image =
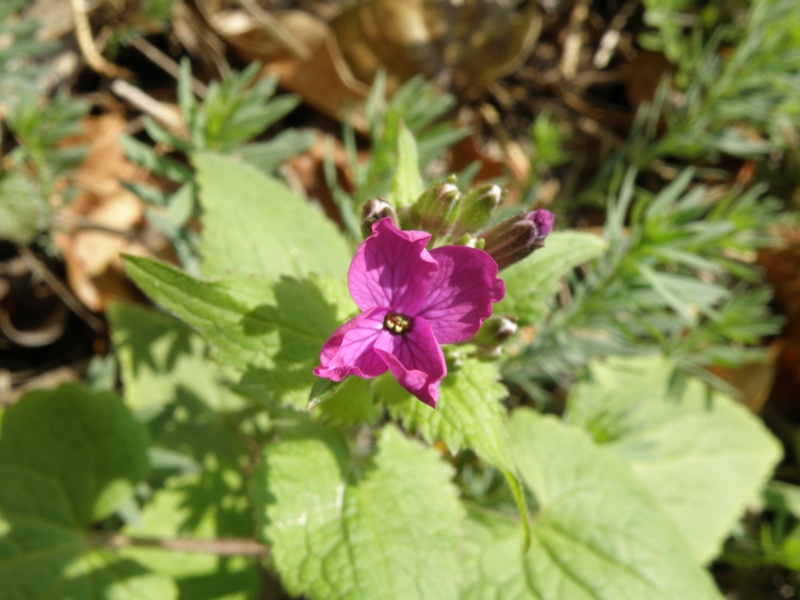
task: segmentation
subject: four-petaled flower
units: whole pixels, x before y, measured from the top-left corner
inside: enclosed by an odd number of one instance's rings
[[[439,394],[438,386],[448,371],[440,345],[464,341],[476,333],[483,321],[491,315],[493,303],[502,299],[505,292],[504,282],[497,277],[498,267],[494,260],[482,250],[463,246],[444,246],[428,251],[426,247],[431,235],[422,231],[402,231],[397,229],[389,217],[373,224],[373,233],[359,247],[349,269],[348,286],[353,299],[362,312],[335,331],[325,343],[320,353],[320,365],[313,370],[317,376],[339,381],[350,375],[371,378],[390,371],[403,387],[423,402],[435,408]]]

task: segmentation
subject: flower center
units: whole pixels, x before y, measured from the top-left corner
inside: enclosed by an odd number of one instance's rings
[[[412,322],[411,318],[399,313],[388,313],[384,319],[383,325],[386,330],[395,335],[403,334],[411,330]]]

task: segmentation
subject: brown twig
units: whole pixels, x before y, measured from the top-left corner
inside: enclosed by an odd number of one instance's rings
[[[594,66],[598,69],[604,69],[608,64],[621,38],[622,31],[639,6],[640,0],[628,0],[621,8],[614,17],[602,37],[600,41],[599,47],[594,56],[593,61]]]
[[[110,86],[111,91],[119,97],[138,109],[152,117],[173,132],[178,134],[182,137],[189,137],[186,133],[186,126],[180,116],[166,105],[148,95],[140,89],[122,79],[115,79]]]
[[[131,73],[125,69],[118,66],[105,59],[96,48],[89,23],[87,7],[84,0],[71,0],[72,13],[76,38],[81,51],[89,67],[96,72],[107,77],[130,77]]]
[[[96,332],[101,333],[104,329],[103,322],[85,307],[69,289],[34,253],[28,246],[19,245],[18,250],[32,272],[46,282],[61,299],[68,308],[86,323],[91,328]]]
[[[220,556],[242,556],[265,557],[269,555],[269,547],[254,540],[248,539],[223,538],[210,540],[179,538],[163,538],[130,536],[115,532],[95,532],[90,535],[90,541],[97,545],[113,549],[133,547],[156,548],[171,551],[192,553],[209,554]]]
[[[568,80],[574,79],[577,73],[583,34],[583,28],[586,21],[588,19],[591,0],[578,0],[575,5],[572,11],[567,31],[567,36],[563,48],[562,59],[560,65],[560,70],[564,78]]]
[[[285,28],[282,23],[265,10],[254,0],[239,0],[239,3],[246,12],[285,49],[304,61],[309,60],[311,54],[308,48]]]
[[[135,232],[131,230],[127,230],[113,227],[102,224],[82,216],[68,215],[62,213],[56,215],[53,220],[54,227],[60,230],[71,232],[76,230],[81,231],[87,230],[92,231],[97,231],[113,235],[122,237],[127,240],[132,240],[135,236]]]
[[[135,36],[132,41],[133,46],[153,63],[177,80],[180,76],[180,65],[170,57],[164,53],[141,36]],[[191,86],[194,93],[201,99],[205,98],[208,89],[205,85],[194,77],[191,77]]]

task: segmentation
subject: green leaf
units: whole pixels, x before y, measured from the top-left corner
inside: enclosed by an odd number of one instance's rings
[[[491,465],[501,469],[511,469],[506,426],[506,412],[500,401],[508,395],[505,388],[499,381],[500,375],[496,365],[467,358],[459,369],[450,371],[440,386],[440,397],[435,410],[409,394],[392,378],[383,378],[378,385],[393,417],[401,419],[405,427],[419,432],[427,442],[443,441],[451,452],[457,452],[469,447]]]
[[[405,437],[393,427],[381,431],[377,453],[358,464],[351,459],[345,439],[337,432],[311,423],[282,431],[281,440],[264,451],[263,464],[254,475],[256,504],[265,506],[263,535],[271,546],[274,563],[288,592],[293,595],[303,594],[310,598],[372,599],[376,598],[431,599],[455,597],[459,573],[458,550],[463,513],[455,487],[451,483],[452,470],[433,451]]]
[[[59,481],[63,487],[77,524],[84,526],[109,515],[132,494],[133,488],[148,471],[145,432],[115,395],[109,392],[89,392],[78,385],[64,385],[52,391],[39,390],[28,393],[16,404],[3,413],[0,435],[0,464],[25,467]]]
[[[250,507],[245,494],[245,481],[238,470],[207,468],[205,474],[171,478],[166,487],[156,492],[142,510],[140,524],[126,528],[126,534],[169,539],[178,537],[205,540],[225,538],[251,538],[253,526]],[[180,597],[195,600],[246,600],[258,598],[261,585],[256,559],[238,556],[226,557],[203,554],[130,547],[122,553],[154,571],[176,581]]]
[[[372,383],[358,377],[348,377],[342,382],[332,382],[326,379],[317,378],[312,389],[308,410],[322,415],[327,422],[343,425],[353,424],[372,423],[378,418],[381,412],[381,408],[373,402],[373,392]],[[319,395],[316,404],[312,405],[315,389]]]
[[[101,549],[94,549],[90,527],[93,522],[109,515],[131,496],[134,486],[147,471],[145,432],[114,394],[107,392],[91,392],[70,383],[51,391],[39,390],[26,394],[17,403],[3,412],[0,430],[0,530],[0,597],[17,599],[52,598],[119,599],[175,598],[175,591],[168,580],[148,572],[138,564]]]
[[[440,396],[435,410],[424,404],[404,390],[393,378],[383,377],[377,381],[378,397],[382,396],[394,418],[401,419],[406,428],[420,433],[425,440],[431,443],[442,440],[451,452],[457,452],[468,448],[492,466],[500,470],[507,482],[522,519],[526,545],[530,539],[525,498],[518,480],[509,454],[506,411],[500,401],[507,396],[507,390],[499,381],[500,375],[495,365],[467,358],[459,369],[450,371],[440,387]]]
[[[504,270],[501,275],[506,285],[506,297],[494,307],[494,314],[505,314],[518,316],[522,325],[534,323],[542,318],[546,312],[546,303],[559,289],[560,279],[577,266],[599,256],[606,248],[606,244],[602,238],[592,234],[568,231],[549,234],[544,246],[525,259]]]
[[[575,386],[570,394],[566,419],[589,430],[597,440],[624,460],[683,534],[698,561],[707,562],[717,554],[723,541],[747,506],[756,496],[782,455],[780,445],[761,423],[742,406],[720,393],[713,393],[699,380],[690,379],[679,398],[670,393],[670,383],[675,366],[659,356],[635,359],[616,359],[592,366],[590,379]]]
[[[158,446],[190,455],[200,462],[209,455],[230,464],[238,464],[247,454],[247,448],[239,427],[248,404],[244,399],[233,393],[225,383],[221,368],[209,359],[207,343],[186,325],[173,317],[132,304],[111,303],[107,308],[115,348],[119,361],[127,404],[148,424],[152,441]]]
[[[401,122],[399,126],[398,137],[398,144],[397,167],[391,182],[391,186],[388,201],[397,209],[411,205],[422,194],[424,187],[420,173],[417,147],[414,136],[408,128]]]
[[[155,492],[143,508],[138,523],[127,528],[127,534],[170,538],[187,537],[203,539],[252,536],[252,521],[241,474],[249,459],[248,448],[241,427],[249,418],[244,400],[231,392],[224,383],[220,367],[208,359],[208,347],[200,336],[175,318],[135,305],[114,303],[107,307],[113,339],[119,360],[127,400],[147,421],[155,447],[150,453],[171,460],[161,467],[169,471],[203,468],[201,473],[168,479],[166,488]],[[181,597],[203,599],[220,598],[241,599],[257,597],[260,585],[254,560],[131,548],[123,553],[155,571],[176,581]]]
[[[307,276],[310,272],[345,278],[352,254],[343,237],[322,212],[288,190],[284,185],[262,173],[251,165],[211,153],[194,155],[193,162],[197,170],[202,210],[203,237],[202,250],[204,275],[212,279],[229,275],[256,275],[275,281],[281,275]]]
[[[188,182],[193,176],[191,169],[185,165],[171,158],[159,155],[149,146],[126,134],[121,134],[118,139],[126,157],[133,162],[145,167],[153,173],[178,183]]]
[[[259,142],[247,144],[240,147],[237,152],[243,159],[265,172],[272,171],[282,162],[291,157],[305,152],[313,146],[315,135],[312,131],[302,131],[291,129],[282,132],[266,142]]]
[[[512,452],[523,480],[537,501],[538,511],[532,526],[532,544],[527,554],[522,549],[521,527],[504,517],[473,513],[468,521],[463,598],[599,599],[604,598],[692,599],[721,598],[708,574],[694,562],[688,547],[667,516],[663,513],[626,465],[611,453],[596,447],[583,432],[565,427],[555,417],[544,417],[526,409],[519,409],[513,415],[510,426]]]
[[[247,278],[211,283],[195,279],[168,265],[140,258],[125,257],[124,261],[128,274],[151,297],[202,334],[214,349],[217,360],[243,374],[242,382],[272,394],[277,400],[305,408],[314,378],[312,370],[318,363],[320,349],[327,338],[346,318],[338,306],[330,303],[329,298],[341,300],[347,312],[352,311],[352,300],[343,300],[347,295],[344,281],[320,279],[301,281],[285,277],[274,283],[254,278]]]
[[[526,581],[525,573],[526,569],[519,522],[505,515],[484,510],[470,505],[465,523],[465,539],[463,560],[465,577],[462,582],[460,600],[482,600],[490,598],[509,600],[535,598],[539,599],[547,597],[537,593]]]
[[[694,277],[657,272],[644,264],[637,264],[638,269],[643,278],[663,302],[678,314],[688,327],[697,327],[697,310],[706,315],[715,316],[713,306],[730,295],[730,291],[718,285],[701,282]]]

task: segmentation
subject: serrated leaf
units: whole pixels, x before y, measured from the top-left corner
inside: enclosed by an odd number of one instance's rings
[[[263,534],[271,546],[274,563],[289,593],[312,598],[372,599],[377,598],[427,599],[454,598],[459,572],[457,548],[463,514],[456,490],[451,483],[451,470],[434,451],[406,438],[397,430],[391,427],[381,432],[377,454],[357,465],[350,459],[347,445],[340,432],[310,424],[283,431],[280,441],[264,451],[263,464],[254,476],[256,503],[265,506]]]
[[[589,430],[597,440],[624,460],[683,534],[698,561],[707,562],[717,554],[722,543],[749,502],[754,499],[782,455],[780,445],[758,420],[742,406],[720,393],[712,393],[700,380],[689,380],[679,399],[670,393],[670,381],[675,365],[659,356],[633,359],[616,359],[592,366],[590,379],[573,387],[570,394],[566,419]]]
[[[506,294],[504,299],[494,307],[494,314],[506,314],[519,317],[521,324],[530,324],[540,320],[546,313],[546,303],[559,289],[560,279],[577,266],[598,257],[606,248],[606,242],[598,236],[581,232],[568,231],[551,233],[547,238],[544,246],[525,259],[502,271],[501,276],[506,285]]]
[[[312,370],[318,363],[320,349],[327,338],[345,319],[338,306],[330,303],[329,298],[341,299],[347,294],[343,281],[328,280],[300,281],[285,277],[275,283],[255,278],[245,278],[213,283],[201,281],[165,264],[141,258],[125,257],[126,270],[133,280],[156,301],[201,333],[214,349],[217,360],[236,369],[243,374],[242,383],[259,387],[281,401],[305,408],[314,378]],[[346,300],[346,311],[352,310],[352,300]]]
[[[377,383],[377,396],[385,401],[393,417],[401,420],[406,428],[420,433],[430,444],[442,440],[451,452],[471,449],[486,462],[501,471],[508,484],[523,523],[525,544],[529,543],[530,533],[527,518],[526,501],[509,455],[506,411],[500,402],[507,394],[506,388],[499,383],[500,375],[495,365],[467,358],[460,368],[449,373],[440,387],[440,397],[435,410],[422,403],[400,387],[394,379],[387,377],[380,378]]]
[[[452,452],[457,452],[465,448],[471,448],[482,458],[495,467],[508,470],[512,468],[508,448],[508,438],[506,428],[506,412],[500,401],[507,396],[506,388],[499,382],[500,375],[496,365],[467,358],[460,368],[449,373],[440,386],[440,397],[435,410],[416,399],[400,387],[393,378],[386,377],[379,381],[379,390],[393,417],[401,419],[405,427],[418,432],[429,442],[443,441]]]
[[[175,598],[175,591],[169,581],[151,573],[130,560],[122,559],[108,551],[93,548],[90,527],[93,521],[107,516],[131,496],[134,486],[147,470],[145,431],[113,394],[108,392],[91,392],[70,383],[50,391],[41,390],[27,393],[14,405],[3,412],[0,433],[0,536],[0,597],[21,600],[48,598],[84,598],[88,600],[163,598]]]
[[[276,281],[280,275],[306,276],[312,273],[344,277],[353,255],[343,237],[322,212],[288,190],[285,186],[246,163],[210,153],[194,155],[193,162],[197,170],[202,210],[203,238],[201,251],[204,259],[202,269],[203,275],[212,278],[234,275],[254,275]]]
[[[528,553],[522,551],[521,528],[502,517],[484,517],[482,522],[472,514],[467,529],[468,537],[462,598],[504,598],[564,599],[639,598],[671,600],[678,598],[706,599],[721,598],[709,575],[695,563],[686,544],[669,519],[660,509],[624,463],[611,453],[597,447],[580,431],[566,427],[553,417],[544,417],[526,409],[519,409],[513,415],[510,426],[512,452],[523,480],[537,500],[538,512],[532,526],[532,542]]]
[[[416,142],[414,136],[408,128],[401,122],[399,126],[398,135],[397,167],[392,178],[389,196],[389,202],[398,208],[410,205],[422,194],[424,188],[419,168],[419,161]]]

